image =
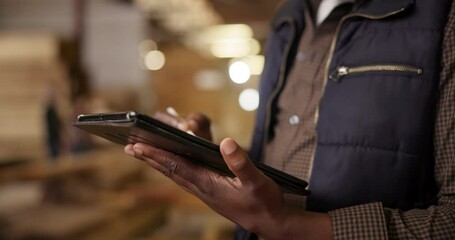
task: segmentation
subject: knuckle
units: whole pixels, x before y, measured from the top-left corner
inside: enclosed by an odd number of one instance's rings
[[[222,177],[218,175],[214,175],[210,174],[211,175],[203,175],[205,181],[200,181],[204,183],[199,188],[200,192],[205,195],[208,196],[212,196],[215,194],[216,184],[216,183],[220,181],[218,180]]]
[[[170,178],[172,178],[173,175],[178,174],[178,172],[179,166],[177,162],[170,160],[169,159],[169,158],[165,156],[164,159],[165,164],[165,168],[164,175]]]
[[[232,166],[232,170],[237,171],[241,171],[247,168],[247,166],[248,162],[246,160],[242,159],[237,159],[237,160],[233,162],[231,168]]]

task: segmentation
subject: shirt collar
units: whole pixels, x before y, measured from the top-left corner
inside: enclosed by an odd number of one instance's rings
[[[316,13],[316,24],[319,25],[327,19],[330,15],[334,9],[342,4],[349,3],[353,3],[356,1],[354,0],[322,0],[322,2],[320,4]]]

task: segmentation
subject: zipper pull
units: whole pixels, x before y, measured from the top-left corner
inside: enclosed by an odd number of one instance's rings
[[[349,74],[349,68],[345,66],[339,66],[331,75],[330,73],[329,79],[330,79],[336,82],[340,81],[341,77],[345,76],[345,75]]]

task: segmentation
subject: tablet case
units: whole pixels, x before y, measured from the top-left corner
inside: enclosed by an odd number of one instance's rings
[[[199,165],[215,171],[224,176],[235,177],[224,161],[220,152],[218,145],[201,138],[192,135],[145,115],[130,110],[130,112],[92,114],[83,114],[78,116],[77,121],[73,125],[86,131],[122,145],[133,144],[139,142],[148,144],[184,157]],[[309,183],[259,162],[253,162],[256,167],[266,175],[271,178],[281,187],[284,192],[302,195],[306,195],[310,192],[306,188]]]

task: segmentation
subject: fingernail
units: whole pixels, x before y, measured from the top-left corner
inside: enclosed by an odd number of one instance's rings
[[[134,157],[134,150],[133,152],[132,148],[125,148],[125,153],[129,155]]]
[[[232,140],[229,140],[224,144],[223,149],[224,154],[228,155],[234,152],[237,148],[237,144]]]

